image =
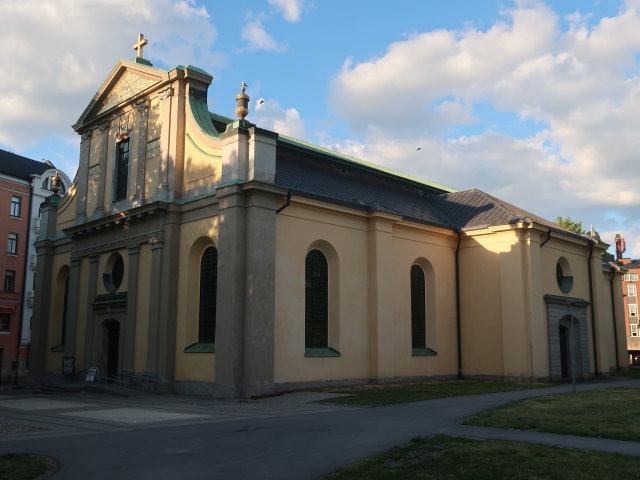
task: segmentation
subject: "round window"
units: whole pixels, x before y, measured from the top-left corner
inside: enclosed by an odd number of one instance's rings
[[[108,261],[103,276],[103,282],[106,289],[111,293],[116,292],[119,288],[124,277],[124,262],[122,256],[118,254],[114,254]]]
[[[558,285],[560,289],[563,293],[568,293],[571,291],[573,284],[573,275],[572,277],[570,266],[567,260],[562,256],[558,261],[556,265],[556,278]]]

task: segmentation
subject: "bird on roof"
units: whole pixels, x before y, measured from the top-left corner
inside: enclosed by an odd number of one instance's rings
[[[247,85],[244,81],[240,82],[242,83],[242,87],[249,87],[248,84]]]

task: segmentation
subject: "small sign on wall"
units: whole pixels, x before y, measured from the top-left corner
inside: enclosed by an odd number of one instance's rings
[[[152,140],[147,143],[146,159],[149,160],[156,157],[160,155],[160,139],[158,138],[153,140]]]
[[[97,371],[97,367],[90,367],[88,370],[87,375],[85,381],[85,383],[94,383],[96,378]]]
[[[70,374],[74,372],[74,357],[63,357],[62,366],[62,373],[65,374]]]

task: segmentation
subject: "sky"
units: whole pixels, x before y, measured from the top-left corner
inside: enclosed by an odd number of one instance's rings
[[[141,31],[149,41],[143,55],[158,68],[169,69],[179,65],[194,65],[214,75],[208,94],[209,110],[234,118],[235,96],[244,80],[252,102],[248,119],[259,126],[459,190],[477,188],[550,220],[567,216],[597,230],[603,240],[611,244],[617,232],[627,240],[626,257],[640,257],[640,66],[640,0],[447,0],[395,0],[391,2],[364,0],[247,0],[240,2],[171,0],[0,0],[0,148],[38,160],[48,159],[73,178],[77,167],[80,137],[71,128],[117,62],[135,57],[132,47]]]

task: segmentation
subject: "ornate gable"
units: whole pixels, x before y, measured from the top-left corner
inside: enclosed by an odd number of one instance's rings
[[[144,91],[155,84],[159,83],[159,79],[149,79],[127,70],[121,77],[111,91],[98,105],[95,115],[99,115]]]
[[[77,131],[97,117],[125,103],[155,86],[159,85],[168,79],[167,72],[134,62],[120,61],[114,68],[83,113],[73,128]]]

